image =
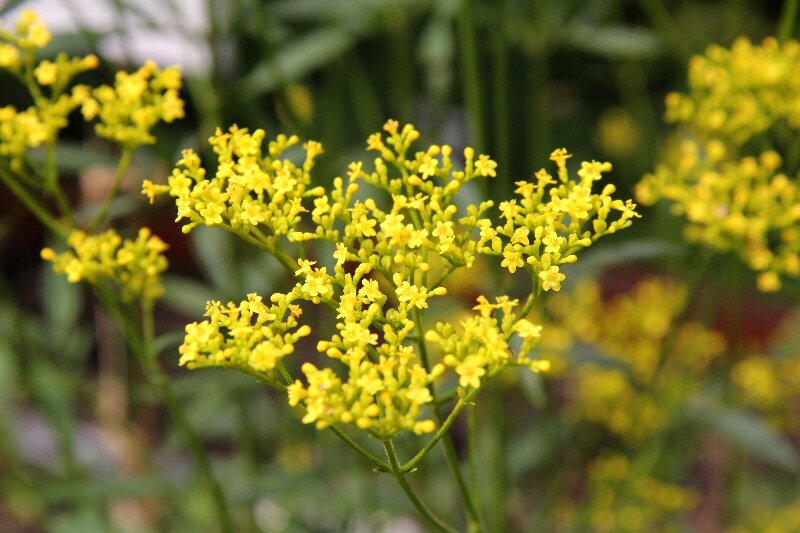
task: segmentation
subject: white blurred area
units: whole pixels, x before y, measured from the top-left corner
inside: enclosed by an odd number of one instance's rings
[[[208,72],[211,62],[211,55],[205,35],[208,31],[208,0],[137,0],[118,2],[111,0],[28,0],[3,15],[2,20],[4,26],[9,26],[17,19],[21,10],[32,9],[36,11],[48,27],[52,34],[74,33],[83,30],[104,35],[98,42],[99,52],[104,58],[125,63],[140,64],[150,58],[161,66],[179,65],[185,73]]]

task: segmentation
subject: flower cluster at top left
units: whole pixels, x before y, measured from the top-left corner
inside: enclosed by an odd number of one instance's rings
[[[157,142],[152,130],[160,122],[171,122],[184,116],[184,104],[179,95],[182,83],[180,70],[175,67],[160,69],[151,60],[133,73],[117,72],[112,85],[92,86],[76,82],[80,76],[99,65],[97,56],[72,57],[62,52],[53,56],[44,51],[53,38],[44,23],[34,11],[24,10],[10,27],[0,26],[0,67],[16,78],[26,91],[29,103],[27,107],[8,105],[0,106],[0,180],[37,218],[73,250],[60,254],[49,248],[42,250],[42,257],[53,262],[55,271],[66,274],[70,282],[85,280],[93,284],[110,283],[126,301],[137,298],[149,300],[159,297],[163,291],[158,275],[167,267],[163,253],[167,246],[147,228],[141,228],[136,239],[124,239],[112,228],[98,235],[97,230],[107,224],[108,208],[118,193],[121,180],[131,163],[132,153],[138,146]],[[72,116],[79,116],[87,122],[97,121],[94,127],[95,135],[109,140],[121,150],[114,181],[102,202],[86,210],[92,217],[76,217],[76,210],[61,180],[57,146],[60,132],[68,125]]]

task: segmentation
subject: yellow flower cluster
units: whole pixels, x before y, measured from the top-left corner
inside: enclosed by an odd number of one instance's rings
[[[198,224],[221,226],[277,255],[286,268],[292,268],[298,283],[285,298],[329,306],[337,312],[337,332],[316,344],[324,362],[303,362],[301,369],[305,379],[286,383],[290,404],[305,407],[304,421],[320,428],[350,423],[378,438],[386,439],[402,431],[434,432],[436,423],[426,416],[425,406],[433,401],[433,381],[451,371],[463,389],[481,387],[486,379],[509,365],[524,365],[536,371],[547,370],[547,363],[528,359],[527,354],[539,343],[540,327],[510,312],[517,302],[501,296],[492,305],[483,296],[476,307],[480,314],[462,323],[460,330],[444,322],[426,334],[421,316],[435,298],[446,295],[445,281],[458,269],[471,267],[483,247],[493,254],[490,244],[472,236],[496,227],[497,240],[509,228],[541,221],[549,230],[538,239],[556,239],[558,252],[549,252],[554,267],[561,259],[562,240],[581,248],[600,235],[628,225],[633,206],[609,199],[609,191],[601,198],[583,194],[565,180],[550,192],[550,203],[561,205],[526,222],[522,213],[503,227],[484,217],[494,204],[489,201],[466,206],[461,214],[454,196],[473,178],[496,176],[496,162],[465,148],[463,170],[455,169],[452,147],[435,145],[412,154],[409,147],[419,138],[419,131],[391,120],[367,140],[367,149],[379,153],[370,172],[359,162],[350,163],[346,178],[336,177],[330,189],[311,187],[310,172],[323,147],[313,141],[305,144],[306,157],[301,167],[279,156],[298,139],[279,135],[262,154],[263,130],[251,132],[234,127],[224,134],[219,131],[210,141],[219,158],[215,176],[209,180],[197,154],[187,150],[166,186],[146,182],[142,191],[152,198],[163,193],[175,197],[179,220],[186,219],[185,232]],[[583,200],[596,217],[594,234],[580,236],[588,240],[578,245],[556,232],[576,232],[592,215],[567,224],[564,218],[578,216],[578,202]],[[320,241],[321,258],[293,260],[281,251],[281,242]],[[443,359],[438,363],[428,360],[428,343],[439,345]],[[362,181],[384,194],[356,198]],[[522,340],[519,355],[513,355],[509,342],[514,335]],[[604,222],[611,208],[624,212],[617,222]],[[582,171],[587,185],[600,176],[590,167]],[[345,372],[333,370],[339,364]],[[221,362],[229,366],[227,355]]]
[[[72,250],[58,254],[51,248],[42,249],[41,256],[44,260],[51,261],[55,271],[66,275],[69,282],[74,283],[85,280],[92,284],[109,283],[119,288],[122,298],[129,301],[138,298],[153,300],[161,296],[164,290],[159,276],[169,266],[163,253],[167,248],[166,244],[147,228],[140,228],[136,239],[123,239],[113,230],[109,230],[99,235],[88,235],[83,231],[75,230],[70,234],[67,243]]]
[[[114,87],[104,85],[92,90],[92,97],[85,100],[81,109],[84,119],[89,121],[99,116],[100,122],[94,126],[97,134],[130,148],[145,144],[154,144],[155,138],[150,131],[160,121],[171,122],[184,116],[184,104],[178,94],[182,84],[180,70],[176,67],[161,69],[152,61],[148,61],[134,73],[116,72]]]
[[[654,173],[646,176],[637,188],[637,198],[648,205],[662,199],[673,201],[673,211],[687,218],[686,238],[724,251],[733,250],[759,274],[758,285],[762,291],[778,290],[781,285],[780,276],[800,277],[800,190],[795,176],[800,168],[796,147],[800,139],[800,81],[795,73],[800,54],[800,43],[792,41],[782,44],[771,38],[757,46],[741,38],[728,49],[712,45],[703,56],[693,57],[689,67],[689,94],[670,93],[667,98],[666,119],[687,126],[693,138],[682,143],[675,161],[659,166]]]
[[[670,526],[677,526],[683,517],[696,506],[699,498],[697,491],[636,471],[635,466],[623,455],[616,454],[597,458],[590,467],[589,476],[589,498],[587,511],[591,531],[600,533],[607,532],[639,532],[644,530],[671,531]]]
[[[504,256],[501,265],[512,273],[522,267],[528,268],[543,290],[559,291],[565,276],[560,271],[560,265],[576,262],[576,251],[589,246],[601,237],[615,232],[630,225],[633,217],[639,217],[632,202],[611,198],[616,189],[612,184],[606,185],[600,194],[592,194],[593,183],[601,179],[603,173],[611,170],[611,163],[583,162],[578,173],[580,181],[570,181],[565,161],[572,156],[564,149],[556,149],[549,158],[557,164],[557,181],[544,168],[535,173],[535,182],[517,182],[516,192],[521,198],[503,202],[499,206],[501,216],[504,220],[502,225],[494,225],[488,220],[480,220],[480,237],[478,252]]]
[[[351,274],[345,272],[341,263],[334,266],[334,276],[327,274],[325,267],[314,269],[312,261],[300,260],[296,275],[303,280],[292,291],[291,296],[317,302],[324,301],[335,305],[337,312],[337,334],[318,342],[316,349],[330,360],[339,361],[348,371],[343,379],[330,367],[319,368],[310,362],[301,365],[308,385],[297,379],[289,387],[289,404],[294,405],[302,403],[307,411],[302,422],[313,423],[320,429],[335,424],[353,424],[379,438],[388,438],[403,430],[425,433],[435,430],[434,422],[428,418],[420,420],[423,406],[434,400],[427,386],[445,370],[441,364],[428,370],[419,360],[408,338],[415,325],[408,317],[409,307],[406,302],[400,302],[396,307],[386,306],[387,298],[377,280],[369,277],[372,267],[367,263],[360,263]],[[334,297],[334,286],[341,287],[341,293]],[[399,301],[401,292],[394,294]]]
[[[297,318],[302,314],[300,307],[292,302],[292,298],[279,294],[274,294],[269,305],[256,293],[247,294],[247,299],[238,304],[231,302],[225,305],[218,301],[208,301],[206,308],[206,320],[186,325],[184,342],[180,347],[180,364],[192,368],[200,368],[208,366],[231,366],[253,371],[272,378],[282,359],[294,351],[294,346],[301,338],[311,334],[308,325],[298,326]]]
[[[724,533],[787,533],[795,531],[800,523],[800,500],[796,499],[780,506],[774,507],[761,502],[750,503],[751,498],[747,498],[745,509],[741,512],[735,525],[726,529]]]
[[[734,396],[740,403],[751,407],[765,414],[772,424],[783,430],[793,430],[799,428],[794,403],[800,393],[800,357],[769,358],[762,355],[753,354],[739,361],[731,368],[730,379],[734,392]]]
[[[527,355],[538,345],[541,334],[542,326],[536,325],[524,318],[518,319],[511,310],[519,304],[518,300],[511,300],[506,296],[497,297],[494,304],[490,303],[486,297],[481,295],[478,299],[478,303],[473,309],[479,311],[478,315],[463,320],[458,329],[450,323],[437,323],[435,330],[429,330],[426,334],[426,340],[438,346],[443,355],[443,363],[448,367],[452,367],[457,375],[459,386],[463,388],[479,388],[482,380],[490,377],[511,365],[525,366],[536,372],[547,371],[551,367],[548,360],[528,359]],[[520,353],[514,356],[508,341],[515,333],[522,341]],[[502,320],[498,320],[497,311],[502,311]]]
[[[19,66],[21,62],[20,52],[25,52],[43,48],[49,44],[52,39],[51,34],[36,13],[29,9],[24,9],[15,24],[15,33],[5,28],[0,27],[0,39],[4,44],[0,45],[0,65],[4,68],[11,68]]]
[[[21,111],[12,106],[0,107],[0,156],[9,157],[14,170],[19,170],[22,158],[26,150],[54,141],[58,131],[67,125],[67,117],[76,108],[85,103],[89,96],[89,88],[80,84],[67,91],[70,83],[75,76],[98,65],[97,56],[90,55],[82,58],[70,57],[62,53],[53,60],[36,61],[35,55],[38,49],[47,45],[51,37],[45,26],[33,11],[24,10],[16,24],[16,33],[0,27],[0,68],[6,69],[19,79],[29,90],[33,99],[33,105]]]
[[[790,40],[781,44],[772,36],[755,45],[743,37],[736,40],[729,49],[718,45],[709,45],[704,54],[691,57],[688,70],[688,94],[673,92],[667,96],[666,120],[688,125],[704,140],[715,138],[730,146],[741,147],[757,135],[770,129],[779,122],[784,122],[792,129],[800,129],[800,81],[796,74],[796,67],[800,59],[800,43]]]
[[[218,165],[214,176],[209,179],[197,153],[192,150],[186,149],[166,185],[157,185],[148,180],[144,180],[143,191],[153,201],[155,196],[167,193],[174,198],[178,209],[177,221],[186,220],[182,230],[187,234],[195,225],[220,226],[263,239],[268,246],[275,246],[275,237],[284,236],[297,239],[303,238],[295,229],[300,220],[300,214],[306,210],[301,203],[304,196],[318,196],[324,192],[322,188],[307,190],[315,157],[323,152],[321,146],[313,141],[305,144],[306,158],[301,168],[288,159],[280,159],[281,153],[298,142],[297,136],[287,137],[282,135],[269,143],[265,155],[261,147],[266,133],[260,129],[253,132],[233,126],[224,134],[219,128],[209,141],[218,157]]]
[[[683,324],[672,342],[667,337],[686,297],[684,288],[666,280],[650,279],[641,282],[628,294],[621,294],[606,302],[596,283],[586,282],[577,287],[572,295],[560,295],[549,302],[554,321],[544,327],[562,342],[560,347],[542,346],[542,355],[558,359],[560,351],[570,352],[575,342],[595,346],[599,360],[577,364],[572,373],[575,391],[567,410],[572,417],[603,425],[635,446],[664,429],[702,383],[702,378],[713,359],[723,352],[724,342],[721,336],[693,322]]]

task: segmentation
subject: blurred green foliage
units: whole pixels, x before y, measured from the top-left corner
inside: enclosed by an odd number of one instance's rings
[[[431,143],[474,146],[499,161],[499,177],[483,193],[496,198],[510,195],[515,180],[529,178],[556,146],[567,146],[578,158],[611,160],[619,189],[630,188],[661,159],[669,143],[662,116],[664,94],[685,87],[687,60],[713,42],[726,46],[740,34],[756,41],[778,30],[797,36],[797,29],[781,25],[781,14],[797,8],[797,2],[654,0],[347,0],[209,1],[199,6],[209,23],[206,32],[183,32],[211,54],[209,70],[187,74],[188,119],[157,130],[160,143],[136,155],[136,178],[164,175],[184,146],[202,150],[215,128],[234,124],[318,140],[326,147],[317,175],[332,177],[341,174],[368,134],[390,117],[415,123]],[[37,260],[45,241],[3,187],[0,202],[0,531],[206,531],[215,520],[209,500],[153,390],[118,351],[122,341],[82,287],[66,284]],[[715,367],[678,417],[647,446],[632,449],[604,427],[566,416],[562,410],[574,391],[568,375],[551,379],[528,375],[518,383],[497,383],[504,391],[469,414],[486,422],[470,472],[489,492],[485,511],[496,531],[602,531],[592,512],[617,508],[600,497],[607,489],[588,474],[612,454],[624,454],[643,476],[652,474],[700,493],[694,509],[642,524],[658,531],[796,531],[800,510],[798,432],[776,429],[763,414],[736,403],[735,393],[722,394],[731,363]],[[195,230],[185,245],[168,206],[147,207],[134,183],[110,210],[121,223],[148,221],[172,246],[166,296],[158,314],[158,349],[192,425],[209,451],[240,531],[418,531],[412,512],[388,477],[373,473],[334,437],[302,425],[283,400],[246,376],[220,371],[189,373],[176,369],[182,325],[198,318],[207,299],[238,300],[244,293],[277,291],[287,281],[277,263],[220,232]],[[570,281],[599,277],[608,293],[624,292],[641,272],[659,272],[687,282],[693,299],[685,312],[727,337],[731,361],[757,350],[774,357],[800,357],[796,327],[781,344],[769,347],[779,320],[797,310],[798,282],[789,282],[782,293],[766,297],[753,292],[753,276],[731,256],[721,255],[695,274],[699,253],[681,242],[679,223],[658,205],[628,234],[601,245],[572,270]],[[106,145],[85,144],[85,132],[73,127],[60,150],[61,174],[73,177],[72,195],[78,196],[83,170],[112,163]],[[129,23],[155,31],[181,29],[180,2],[171,0],[173,15],[159,20],[130,0],[108,0],[119,36]],[[451,509],[457,500],[438,458],[430,456],[415,478],[433,509]],[[58,36],[47,50],[101,54],[107,34],[96,32],[76,16],[77,32]],[[594,364],[601,355],[589,344],[573,351],[571,365]],[[632,485],[615,493],[616,501],[646,509]],[[477,276],[460,286],[466,303],[483,289]],[[2,103],[23,98],[2,78]],[[22,2],[7,2],[0,9],[3,19]],[[112,69],[88,75],[110,80]],[[464,442],[465,427],[457,427],[456,443]],[[65,2],[78,15],[79,5]]]

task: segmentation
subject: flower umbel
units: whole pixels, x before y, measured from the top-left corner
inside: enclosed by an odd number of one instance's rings
[[[163,253],[167,248],[165,243],[147,228],[140,228],[136,239],[123,239],[113,230],[109,230],[99,235],[88,235],[80,230],[74,230],[69,237],[67,243],[72,250],[58,254],[51,248],[44,248],[41,253],[42,258],[52,262],[55,271],[66,275],[69,282],[74,283],[85,280],[93,284],[108,283],[118,287],[124,300],[131,300],[138,298],[154,300],[160,297],[164,291],[159,275],[166,270],[168,263]]]

